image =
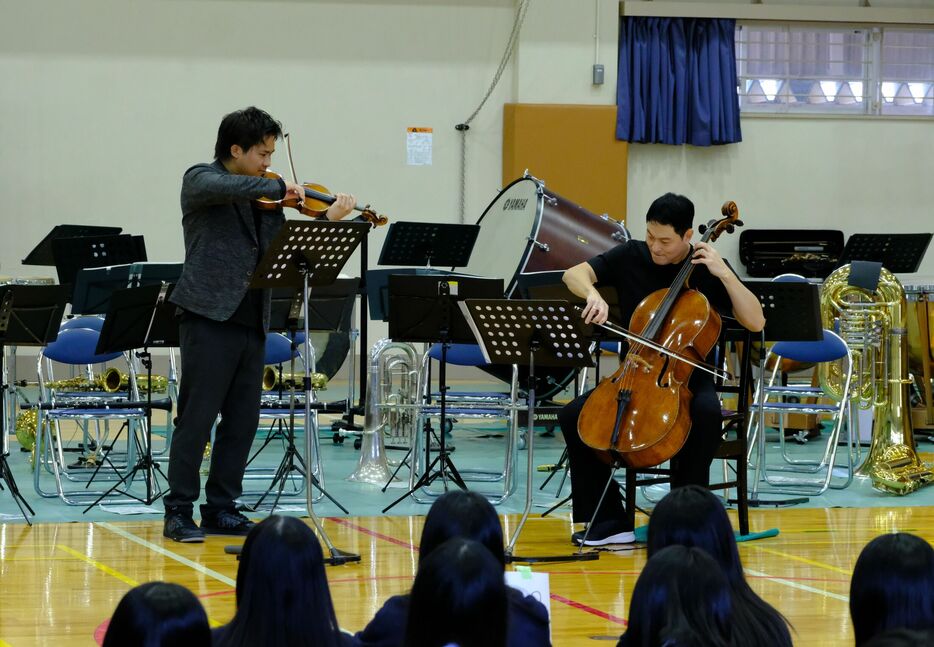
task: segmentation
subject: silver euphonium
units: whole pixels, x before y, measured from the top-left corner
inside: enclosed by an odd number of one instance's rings
[[[384,434],[388,433],[394,438],[410,438],[412,433],[413,409],[417,396],[418,355],[412,345],[407,343],[396,343],[389,339],[380,339],[371,347],[368,386],[365,401],[364,424],[360,457],[355,471],[348,477],[348,481],[385,485],[392,477],[385,451]]]

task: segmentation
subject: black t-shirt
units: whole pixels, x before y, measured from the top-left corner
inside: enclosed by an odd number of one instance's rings
[[[647,296],[658,289],[669,288],[683,265],[688,262],[689,255],[681,264],[658,265],[653,262],[647,244],[639,240],[629,240],[588,261],[595,273],[599,286],[611,286],[617,291],[622,319],[619,324],[628,328],[632,314],[640,302]],[[687,287],[699,290],[708,300],[711,306],[721,315],[732,316],[732,303],[722,281],[711,274],[705,265],[697,264],[687,282]]]

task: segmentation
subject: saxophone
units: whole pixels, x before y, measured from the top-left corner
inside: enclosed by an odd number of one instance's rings
[[[838,323],[839,333],[851,348],[855,386],[854,398],[858,398],[861,408],[874,410],[870,450],[858,473],[870,478],[875,489],[892,494],[906,495],[934,481],[934,470],[921,461],[915,449],[910,412],[906,317],[907,303],[904,289],[896,277],[888,269],[882,268],[877,289],[872,291],[849,284],[850,265],[836,269],[823,283],[820,302],[823,325],[830,330]],[[826,392],[836,398],[845,397],[841,392],[844,381],[841,362],[826,362],[819,365],[820,384]]]

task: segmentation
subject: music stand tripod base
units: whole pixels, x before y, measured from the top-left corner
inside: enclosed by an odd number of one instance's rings
[[[504,552],[506,563],[519,562],[529,563],[565,561],[590,561],[599,559],[599,552],[577,552],[565,555],[543,556],[520,556],[513,552],[532,507],[534,463],[535,369],[536,365],[567,367],[592,366],[592,360],[588,348],[589,340],[582,330],[580,317],[567,301],[544,300],[534,301],[492,300],[476,300],[470,299],[460,305],[488,363],[495,364],[527,365],[529,369],[528,406],[526,501],[522,517]]]

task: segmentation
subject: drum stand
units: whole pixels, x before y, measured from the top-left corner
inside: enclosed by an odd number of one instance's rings
[[[319,408],[311,382],[311,373],[315,368],[309,328],[309,292],[311,286],[329,285],[334,282],[339,272],[370,229],[369,224],[356,222],[332,222],[325,220],[306,222],[291,220],[286,222],[270,245],[254,274],[250,288],[301,287],[302,314],[305,336],[304,345],[306,361],[303,382],[304,400],[304,427],[308,462],[313,464],[313,459],[318,453],[318,433],[317,412]],[[323,490],[323,479],[316,476],[311,469],[306,468],[305,475],[309,482],[306,491],[306,502],[308,515],[331,555],[323,561],[332,566],[360,560],[360,555],[340,551],[333,545],[313,507],[314,498],[312,485],[316,487],[347,514],[347,510]],[[295,401],[292,397],[290,407],[289,435],[294,439]],[[287,454],[282,463],[288,471],[300,470]],[[238,552],[236,547],[225,549],[229,552]]]
[[[529,365],[528,418],[534,422],[535,404],[535,365],[574,367],[590,366],[592,362],[584,333],[580,328],[581,321],[567,301],[547,301],[467,300],[462,307],[468,313],[469,323],[482,349],[484,356],[490,363]],[[519,556],[514,554],[516,544],[530,513],[533,493],[534,434],[530,424],[527,436],[527,464],[526,501],[521,519],[505,550],[505,562],[591,561],[599,558],[598,552],[578,553],[559,556]]]
[[[7,460],[10,452],[6,407],[8,403],[7,392],[9,386],[6,382],[6,345],[11,344],[19,346],[45,346],[57,337],[59,324],[65,307],[66,295],[62,286],[41,286],[5,285],[0,288],[0,382],[0,435],[0,491],[8,489],[28,525],[32,525],[28,515],[36,515],[19,490]],[[42,468],[36,464],[37,470]]]

